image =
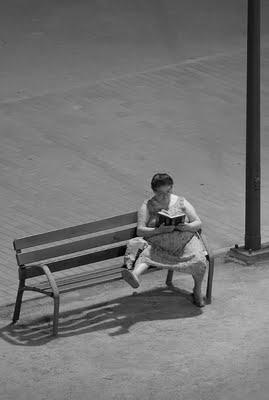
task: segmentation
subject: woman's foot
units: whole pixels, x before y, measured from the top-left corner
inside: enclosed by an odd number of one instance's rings
[[[193,296],[194,304],[199,307],[203,307],[205,306],[205,302],[201,293],[196,293],[198,292],[193,291],[192,296]]]
[[[134,273],[127,269],[124,269],[122,272],[122,276],[124,280],[128,283],[134,288],[138,288],[140,286],[140,282],[139,281],[135,275]]]

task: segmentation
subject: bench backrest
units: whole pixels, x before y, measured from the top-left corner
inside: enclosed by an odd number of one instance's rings
[[[137,218],[137,211],[130,213],[75,226],[17,239],[13,240],[13,245],[16,252],[16,257],[18,265],[25,270],[25,277],[32,277],[44,274],[39,268],[35,268],[33,265],[39,263],[43,263],[47,264],[52,272],[60,271],[65,269],[72,268],[113,258],[123,256],[126,249],[126,242],[130,239],[136,236]],[[77,255],[75,253],[83,252],[85,254]],[[67,241],[66,243],[60,244],[57,242]],[[80,238],[87,235],[91,236],[87,238]],[[107,246],[103,250],[97,248]],[[65,258],[71,253],[71,257]],[[64,257],[64,259],[59,258]]]

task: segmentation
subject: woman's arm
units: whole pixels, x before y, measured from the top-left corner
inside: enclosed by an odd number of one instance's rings
[[[146,202],[143,202],[142,206],[141,207],[138,212],[138,217],[137,232],[137,236],[140,236],[146,238],[160,233],[158,228],[154,228],[148,227],[146,225],[150,217],[147,206]]]
[[[185,199],[184,200],[185,212],[189,219],[189,223],[185,223],[185,229],[183,230],[186,230],[194,232],[198,231],[201,228],[202,224],[201,220],[198,215],[195,209],[190,202]]]

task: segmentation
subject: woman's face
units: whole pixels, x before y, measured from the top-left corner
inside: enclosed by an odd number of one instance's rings
[[[172,193],[173,185],[163,185],[165,186],[161,186],[154,191],[155,195],[160,198],[166,198]]]

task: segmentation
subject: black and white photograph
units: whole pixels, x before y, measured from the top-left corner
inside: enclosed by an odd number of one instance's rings
[[[269,11],[268,0],[0,0],[0,400],[269,400]]]

